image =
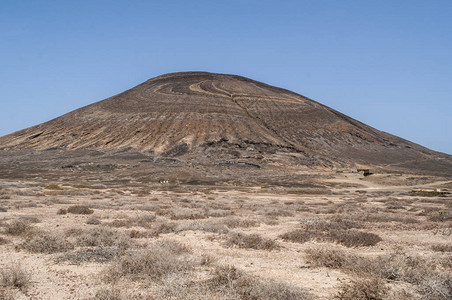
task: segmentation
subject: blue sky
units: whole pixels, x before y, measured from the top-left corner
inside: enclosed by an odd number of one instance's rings
[[[80,107],[124,91],[150,78],[169,72],[197,70],[241,75],[270,84],[286,88],[311,98],[376,128],[399,136],[438,151],[452,154],[452,1],[378,0],[246,1],[170,1],[82,1],[0,0],[0,136],[43,122]]]

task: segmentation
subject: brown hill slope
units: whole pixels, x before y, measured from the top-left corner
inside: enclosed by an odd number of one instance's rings
[[[305,97],[283,89],[271,86],[239,76],[197,72],[162,74],[118,95],[79,109],[47,122],[0,138],[0,149],[7,150],[33,149],[37,150],[56,149],[72,150],[89,149],[104,151],[131,150],[153,155],[199,157],[203,159],[218,159],[239,158],[270,159],[283,161],[289,156],[304,164],[335,165],[363,164],[372,165],[396,165],[407,168],[442,169],[450,170],[451,160],[449,155],[438,153],[392,135],[377,130]]]

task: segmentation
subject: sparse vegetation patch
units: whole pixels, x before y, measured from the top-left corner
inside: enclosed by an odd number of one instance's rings
[[[33,229],[29,222],[22,220],[14,220],[7,223],[6,222],[5,229],[5,233],[14,236],[23,235],[29,232]]]
[[[260,250],[274,250],[280,248],[277,242],[271,239],[265,238],[257,234],[248,234],[236,233],[232,233],[227,237],[225,245],[229,247],[236,246],[240,248],[244,248]]]
[[[127,277],[133,280],[143,279],[160,280],[164,277],[173,273],[183,272],[187,272],[192,269],[193,264],[190,260],[186,259],[185,254],[189,254],[190,250],[180,243],[170,240],[164,240],[155,243],[150,247],[146,249],[138,251],[132,251],[115,261],[111,267],[107,270],[106,275],[109,280],[116,280],[123,277]]]
[[[48,232],[39,231],[34,234],[26,239],[19,247],[33,253],[42,253],[49,254],[61,252],[65,252],[74,248],[74,246],[69,242],[61,235],[55,234]]]
[[[93,214],[94,210],[90,209],[88,206],[82,205],[74,205],[67,208],[67,212],[73,214],[81,214],[85,215],[89,214]]]
[[[19,262],[18,264],[12,264],[8,266],[1,269],[0,272],[0,283],[2,287],[11,288],[16,288],[21,290],[25,290],[30,286],[31,282],[31,273],[23,268]]]

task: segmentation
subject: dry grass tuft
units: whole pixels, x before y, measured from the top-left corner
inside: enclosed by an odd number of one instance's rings
[[[82,205],[74,205],[67,208],[67,212],[73,214],[81,214],[85,215],[89,214],[93,214],[94,210],[90,209],[88,206]]]
[[[422,295],[424,299],[438,300],[442,299],[446,300],[452,298],[452,275],[447,268],[442,267],[436,260],[429,259],[419,256],[412,256],[402,253],[397,252],[375,257],[364,257],[348,253],[342,250],[323,247],[313,247],[305,251],[306,257],[313,266],[319,266],[337,269],[361,278],[369,278],[369,274],[382,279],[392,281],[400,281],[415,285],[418,293]]]
[[[128,235],[129,235],[130,238],[135,239],[144,238],[148,238],[150,235],[150,233],[146,231],[141,231],[133,229],[131,230],[130,230]]]
[[[194,263],[185,257],[190,251],[187,247],[175,241],[169,240],[164,240],[155,243],[145,250],[130,252],[124,256],[116,260],[106,272],[106,278],[112,282],[123,277],[127,277],[133,280],[148,279],[158,281],[168,275],[175,273],[182,273],[190,271]]]
[[[71,235],[75,236],[75,245],[83,247],[111,247],[113,246],[122,249],[127,249],[131,244],[130,238],[125,234],[109,228],[107,227],[94,227],[89,229],[79,231],[75,231],[66,232],[67,235],[71,236]]]
[[[116,219],[112,221],[107,223],[104,223],[104,225],[112,227],[118,228],[122,227],[129,228],[131,225],[128,219]]]
[[[325,240],[332,241],[343,245],[347,247],[372,246],[375,245],[382,240],[377,234],[365,232],[354,230],[338,230],[336,231],[332,231],[326,234]]]
[[[4,245],[9,243],[10,241],[0,236],[0,245]]]
[[[348,265],[349,261],[354,259],[354,257],[348,254],[344,251],[330,247],[312,247],[305,250],[306,257],[310,264],[314,267],[325,267],[335,269],[341,269]]]
[[[279,237],[285,241],[295,242],[300,243],[304,243],[312,240],[315,239],[316,235],[314,232],[301,229],[297,229],[283,234],[279,236]]]
[[[192,221],[190,222],[185,222],[177,226],[175,232],[186,231],[191,230],[196,231],[200,231],[216,233],[226,233],[230,230],[223,225],[216,222],[206,222],[196,221]]]
[[[155,222],[156,218],[155,214],[143,214],[129,219],[129,220],[132,225],[133,226],[137,226],[145,228],[149,228],[152,226],[151,223]]]
[[[259,221],[247,218],[233,217],[229,217],[222,220],[223,224],[227,226],[227,227],[231,229],[236,228],[243,228],[256,227],[260,225]]]
[[[345,283],[340,286],[337,298],[341,300],[369,300],[371,299],[376,300],[380,300],[387,299],[386,296],[388,292],[388,288],[384,282],[381,278],[371,277],[373,278],[359,279],[353,280],[349,283]]]
[[[127,298],[122,295],[121,290],[114,288],[101,288],[103,289],[99,289],[93,297],[86,299],[89,300],[126,300]]]
[[[0,280],[1,286],[8,288],[17,288],[21,290],[25,290],[31,283],[31,272],[27,271],[19,264],[15,264],[5,268],[0,271]]]
[[[67,213],[67,209],[61,208],[57,211],[58,216],[59,215],[66,215]]]
[[[8,288],[4,288],[0,287],[0,299],[5,300],[13,300],[17,299],[17,298],[14,291]]]
[[[452,245],[450,244],[437,244],[432,246],[431,245],[431,249],[436,252],[452,252]]]
[[[217,291],[221,291],[221,294],[228,294],[230,299],[244,299],[267,300],[271,300],[275,299],[282,300],[295,300],[312,299],[311,295],[305,291],[299,288],[293,286],[289,286],[284,284],[269,280],[263,281],[258,278],[250,276],[232,266],[219,266],[214,270],[212,278],[208,280],[207,284],[211,290]]]
[[[357,224],[353,222],[344,220],[329,220],[315,219],[313,220],[309,220],[302,223],[302,229],[297,229],[281,235],[280,236],[283,240],[300,243],[304,243],[313,240],[338,243],[348,247],[373,246],[382,240],[377,234],[348,229],[349,228],[357,227]]]
[[[101,221],[96,217],[90,217],[86,222],[86,224],[93,225],[100,225],[101,223]]]
[[[339,215],[336,215],[331,218],[327,219],[321,218],[309,218],[304,220],[300,222],[301,228],[305,230],[316,231],[320,231],[325,232],[323,231],[340,230],[345,230],[355,228],[360,228],[361,226],[357,222],[344,218]]]
[[[61,252],[65,252],[74,248],[74,246],[63,237],[57,234],[46,232],[38,231],[33,234],[26,239],[19,247],[33,253],[42,253],[49,254]]]
[[[11,197],[13,193],[10,189],[0,188],[0,199],[6,199],[4,200],[11,199]]]
[[[70,252],[60,256],[55,259],[57,263],[64,261],[68,261],[72,264],[78,265],[87,262],[105,263],[124,255],[125,251],[116,247],[107,247],[99,246],[97,247],[84,248],[76,251]]]
[[[334,242],[341,244],[348,247],[372,246],[378,243],[382,239],[377,235],[372,233],[368,233],[354,230],[341,230],[324,233],[320,232],[316,232],[303,230],[298,229],[284,234],[280,236],[283,240],[288,241],[300,243],[304,243],[313,240],[321,241]]]
[[[441,210],[437,210],[428,218],[430,221],[437,222],[441,222],[452,221],[452,211]]]
[[[63,188],[62,188],[57,184],[50,184],[46,186],[45,185],[45,189],[52,190],[63,190]]]
[[[291,210],[272,208],[274,209],[268,209],[265,211],[265,215],[267,216],[276,217],[290,217],[294,216],[293,212],[289,211]]]
[[[17,236],[26,234],[30,232],[33,228],[30,224],[30,223],[24,220],[13,220],[5,225],[5,233],[10,235]]]
[[[175,208],[170,211],[169,215],[172,220],[197,219],[204,219],[208,217],[204,211],[188,209],[189,208]]]
[[[206,211],[205,214],[208,217],[225,217],[230,215],[233,213],[229,210],[221,209],[210,209]]]
[[[173,222],[160,222],[154,224],[151,229],[151,234],[154,236],[159,236],[160,234],[164,234],[176,232],[176,227],[177,229],[178,224]]]
[[[253,234],[231,233],[227,238],[225,245],[229,247],[236,246],[240,248],[252,249],[261,250],[275,250],[280,248],[277,242],[271,239],[265,238],[257,234]]]

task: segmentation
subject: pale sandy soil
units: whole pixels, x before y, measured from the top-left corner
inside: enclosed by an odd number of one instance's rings
[[[17,287],[0,282],[0,297],[15,299],[106,299],[96,294],[99,290],[112,290],[115,286],[122,291],[122,298],[107,299],[150,299],[179,298],[175,295],[163,296],[163,288],[185,282],[199,284],[211,278],[216,267],[230,265],[263,282],[274,281],[303,289],[314,299],[333,299],[339,295],[343,285],[363,277],[342,268],[329,268],[315,263],[307,255],[307,249],[336,249],[365,257],[376,257],[393,253],[402,253],[407,257],[420,257],[438,265],[434,272],[421,274],[425,278],[438,276],[440,282],[451,271],[452,245],[451,197],[415,195],[409,192],[414,188],[450,187],[451,182],[443,180],[431,181],[409,179],[407,185],[402,185],[400,177],[393,185],[387,177],[364,178],[355,174],[340,174],[324,182],[356,184],[356,188],[336,188],[325,194],[294,194],[258,187],[222,190],[203,187],[197,192],[183,192],[183,187],[166,191],[148,190],[144,192],[141,188],[90,189],[36,182],[0,182],[0,207],[6,212],[0,212],[0,237],[5,240],[0,246],[0,266],[3,275],[18,267],[31,276],[28,283]],[[179,242],[191,249],[192,257],[209,257],[211,261],[183,274],[171,274],[158,281],[144,278],[136,279],[125,276],[115,283],[105,279],[106,269],[135,248],[145,252],[154,242],[168,239]],[[309,229],[312,223],[335,219],[350,220],[360,225],[355,230],[378,235],[382,240],[370,245],[344,246],[338,241],[313,238],[305,242],[295,242],[282,238],[283,234],[301,228]],[[76,232],[91,232],[100,228],[122,233],[126,237],[129,248],[108,258],[105,262],[88,261],[82,262],[66,261],[60,258],[72,254],[76,256],[77,251],[97,248],[78,241]],[[380,299],[428,299],[424,280],[401,279],[385,281],[386,294]],[[27,248],[22,243],[44,232],[59,236],[74,248],[48,253]],[[226,243],[233,233],[254,234],[277,243],[275,249],[255,249]],[[59,209],[66,209],[76,204],[85,205],[93,210],[92,214],[58,214]],[[30,225],[26,232],[16,234],[7,231],[16,220]],[[252,226],[240,225],[228,225],[228,220],[256,221]],[[159,232],[158,224],[174,224],[168,232]],[[131,238],[131,230],[137,230],[148,237]],[[86,224],[87,220],[96,217],[100,224]],[[181,292],[180,298],[187,298],[189,293]],[[191,299],[197,299],[196,293],[190,293]],[[222,230],[213,230],[214,223]],[[193,225],[205,224],[202,229]],[[140,223],[139,218],[150,217]]]

